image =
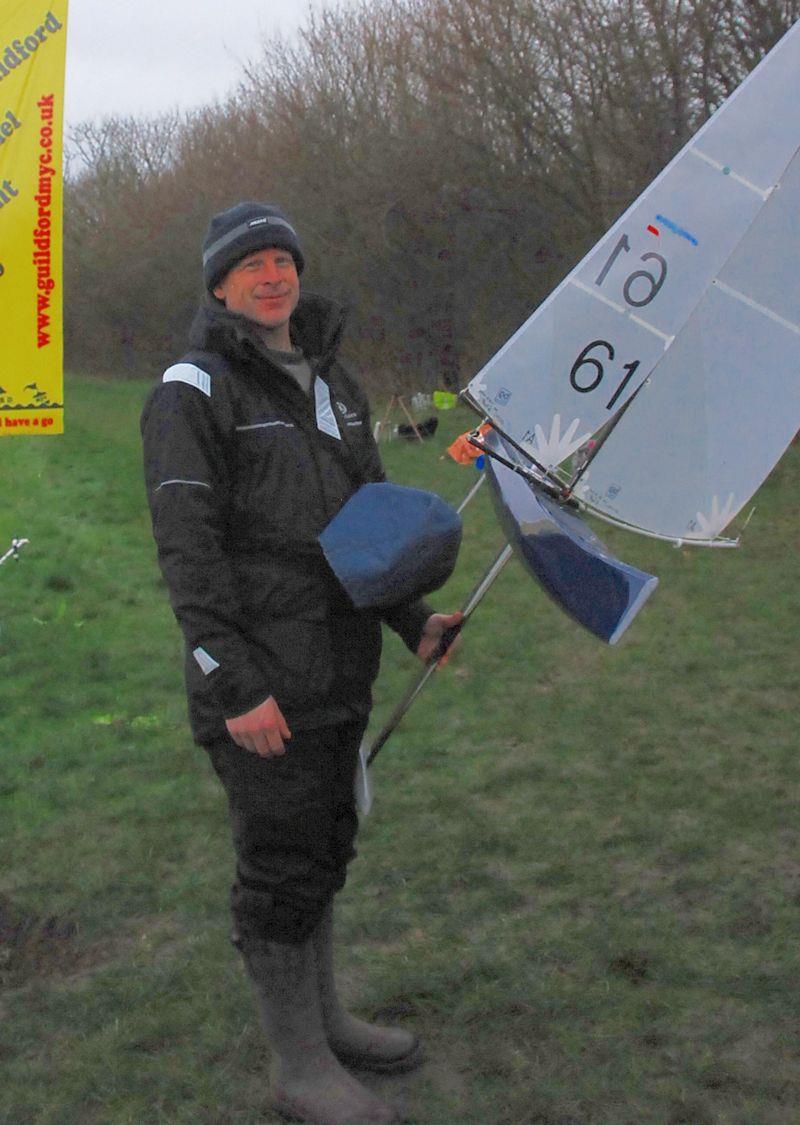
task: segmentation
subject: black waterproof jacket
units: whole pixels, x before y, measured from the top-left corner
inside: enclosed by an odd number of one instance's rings
[[[142,415],[145,476],[159,561],[186,644],[185,666],[191,727],[198,742],[206,743],[225,735],[224,719],[244,714],[272,694],[293,731],[366,716],[380,657],[380,618],[373,612],[355,610],[325,562],[315,538],[362,482],[384,480],[364,392],[336,359],[343,321],[341,310],[323,298],[303,296],[291,321],[292,341],[303,349],[313,368],[311,395],[306,397],[292,377],[268,358],[247,320],[210,301],[199,311],[189,340],[194,347],[163,375],[148,397]],[[422,601],[400,605],[382,616],[414,651],[431,608]]]

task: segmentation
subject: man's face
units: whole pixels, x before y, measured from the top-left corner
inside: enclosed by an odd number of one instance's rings
[[[228,310],[243,315],[274,335],[277,346],[288,333],[288,322],[299,300],[300,292],[299,278],[293,257],[286,249],[268,248],[250,253],[234,266],[214,289],[214,295],[225,303]]]

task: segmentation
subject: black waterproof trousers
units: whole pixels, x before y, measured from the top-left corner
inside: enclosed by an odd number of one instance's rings
[[[230,894],[235,936],[246,946],[249,937],[283,943],[302,943],[311,935],[333,895],[345,885],[347,863],[356,855],[354,844],[358,826],[354,789],[359,747],[367,720],[358,721],[294,733],[283,756],[265,758],[241,749],[228,738],[204,746],[228,797],[236,861],[236,877]]]

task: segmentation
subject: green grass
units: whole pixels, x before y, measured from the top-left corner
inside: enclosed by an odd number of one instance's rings
[[[569,622],[512,561],[475,616],[458,662],[434,680],[375,764],[376,798],[340,908],[343,987],[357,1011],[401,1018],[425,1037],[430,1061],[417,1075],[373,1081],[419,1125],[794,1124],[800,1097],[797,934],[800,930],[797,719],[797,493],[800,459],[795,445],[763,489],[740,551],[680,550],[603,528],[599,533],[622,558],[660,575],[661,587],[617,648],[606,648]],[[0,441],[0,554],[15,534],[32,542],[0,577],[0,1121],[11,1124],[267,1123],[265,1051],[243,974],[227,941],[231,852],[221,790],[185,727],[179,638],[154,561],[139,465],[138,414],[145,386],[74,378],[67,383],[67,433],[62,437]],[[441,457],[449,440],[472,423],[461,409],[441,414],[440,433],[423,446],[389,441],[382,448],[392,477],[461,499],[475,475]],[[465,513],[465,540],[457,572],[435,602],[444,609],[459,604],[503,542],[483,491]],[[391,634],[376,695],[375,729],[401,693],[415,663]]]

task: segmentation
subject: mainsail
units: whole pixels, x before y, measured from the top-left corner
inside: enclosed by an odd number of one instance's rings
[[[800,26],[798,22],[541,306],[469,384],[464,397],[537,464],[560,475],[590,509],[634,530],[676,540],[712,543],[761,484],[796,433],[800,418],[800,120],[793,112],[800,101]],[[587,469],[573,475],[568,461],[598,430],[609,434]]]

